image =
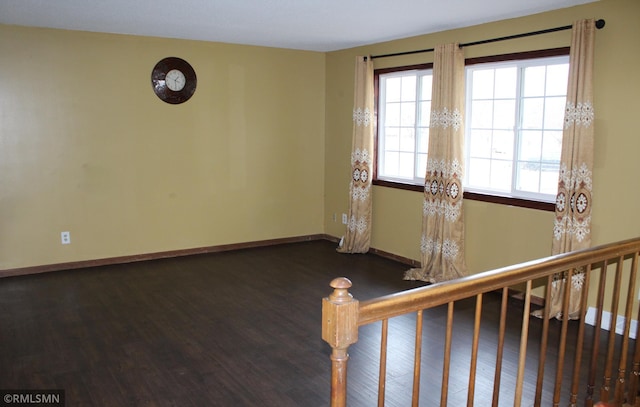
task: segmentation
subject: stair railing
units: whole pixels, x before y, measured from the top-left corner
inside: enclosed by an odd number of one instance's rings
[[[566,355],[568,318],[563,319],[557,351],[553,396],[553,406],[560,405],[563,390],[570,406],[576,406],[579,400],[590,407],[598,400],[612,401],[617,405],[640,405],[638,378],[640,374],[640,341],[635,341],[629,336],[640,337],[640,324],[631,332],[633,317],[638,315],[637,275],[640,250],[640,238],[636,238],[523,263],[360,302],[349,293],[351,282],[345,277],[335,278],[330,285],[334,290],[322,303],[322,338],[332,347],[331,407],[345,407],[347,402],[347,367],[349,347],[358,341],[359,327],[381,321],[381,328],[378,387],[378,406],[385,406],[387,346],[389,319],[416,312],[412,406],[419,406],[424,311],[442,305],[447,305],[447,320],[443,356],[440,406],[447,406],[449,377],[451,372],[451,349],[453,330],[454,305],[458,301],[475,297],[476,306],[467,391],[467,406],[473,405],[474,400],[483,295],[499,292],[502,296],[495,364],[492,406],[498,406],[501,382],[507,308],[507,300],[515,287],[521,289],[524,285],[522,320],[517,371],[513,393],[513,406],[520,406],[522,402],[529,328],[533,281],[546,278],[546,298],[550,297],[551,287],[561,274],[570,282],[575,273],[584,273],[583,292],[595,295],[595,312],[592,323],[596,334],[592,335],[590,362],[583,364],[583,354],[590,350],[584,344],[585,318],[589,295],[581,295],[582,316],[579,320],[574,355]],[[549,318],[547,309],[541,331],[539,361],[533,405],[541,406],[547,353],[549,345]],[[571,383],[567,388],[563,382],[564,368],[572,368]],[[568,315],[569,295],[569,290],[563,296],[563,315]],[[600,343],[600,328],[610,328],[606,343]],[[604,348],[606,363],[600,363],[598,357]],[[587,383],[580,382],[584,378],[583,365],[588,369]],[[602,320],[613,314],[612,322],[607,326]],[[615,324],[619,309],[625,312],[618,317],[621,324]],[[596,383],[601,384],[599,394],[595,394]],[[598,285],[591,291],[590,286],[595,280]]]

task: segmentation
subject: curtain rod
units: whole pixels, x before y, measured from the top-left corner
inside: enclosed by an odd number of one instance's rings
[[[460,44],[460,48],[471,46],[484,44],[501,41],[537,35],[572,29],[572,25],[568,25],[566,26],[558,27],[525,33],[518,34],[473,42]],[[435,48],[430,48],[428,49],[418,50],[371,56],[370,59],[382,58],[406,55],[429,52],[433,52]],[[600,19],[595,22],[596,29],[602,29],[605,25],[605,20]]]

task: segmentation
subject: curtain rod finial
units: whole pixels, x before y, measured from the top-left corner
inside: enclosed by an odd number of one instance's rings
[[[595,23],[596,28],[598,29],[602,29],[605,25],[605,20],[603,19],[598,19]]]

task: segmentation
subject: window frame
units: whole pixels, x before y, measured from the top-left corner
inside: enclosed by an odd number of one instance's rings
[[[427,63],[423,64],[410,65],[394,68],[384,68],[374,70],[374,152],[375,156],[372,183],[376,185],[381,185],[399,188],[400,189],[406,189],[415,190],[412,188],[404,188],[408,186],[421,186],[417,184],[403,183],[398,181],[384,180],[378,179],[378,163],[379,151],[378,136],[380,127],[379,124],[379,120],[380,116],[378,111],[379,89],[380,75],[397,72],[410,71],[433,70],[433,63]]]
[[[378,138],[380,125],[378,112],[379,96],[379,76],[386,73],[422,69],[433,69],[433,63],[426,63],[406,66],[374,69],[374,96],[375,100],[374,107],[374,150],[376,158],[373,164],[373,177],[372,181],[374,185],[412,191],[424,192],[424,185],[403,183],[378,179]],[[482,192],[471,192],[465,190],[462,198],[466,199],[547,211],[555,211],[555,202],[542,201]],[[465,59],[465,66],[494,62],[534,59],[569,55],[570,47],[562,47],[549,49],[503,54]]]

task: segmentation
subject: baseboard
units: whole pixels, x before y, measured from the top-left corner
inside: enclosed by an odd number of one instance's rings
[[[369,252],[378,256],[399,262],[405,264],[409,266],[418,268],[421,267],[421,263],[419,261],[401,256],[374,248],[370,248]]]
[[[331,235],[323,234],[315,234],[295,237],[265,240],[230,244],[169,251],[142,254],[73,262],[34,266],[19,268],[0,270],[0,278],[49,272],[127,263],[159,259],[228,251],[293,243],[318,240],[327,240],[336,243],[340,242],[340,238]],[[411,267],[420,267],[420,261],[408,258],[374,248],[370,248],[369,253],[385,258],[405,264]]]
[[[0,278],[14,276],[44,273],[46,272],[66,270],[129,263],[133,262],[176,257],[236,250],[250,248],[263,247],[283,244],[294,243],[317,240],[335,240],[331,236],[323,234],[318,234],[314,235],[309,235],[285,238],[256,241],[187,249],[142,254],[99,259],[82,261],[52,264],[19,268],[0,270]]]
[[[512,298],[519,300],[524,301],[525,297],[525,293],[521,291],[519,291],[509,288],[508,291],[508,295]],[[530,298],[530,303],[537,306],[542,307],[544,307],[545,303],[545,302],[544,298],[533,295],[531,295]],[[497,292],[501,290],[500,289],[495,291]]]
[[[610,331],[612,323],[613,317],[612,319],[613,314],[609,312],[604,311],[602,314],[601,328]],[[589,307],[586,314],[585,319],[585,323],[595,327],[596,321],[597,309],[593,307]],[[625,317],[618,314],[615,321],[615,330],[616,334],[621,335],[624,333]],[[637,320],[632,319],[630,324],[629,337],[635,340],[636,336],[637,324]]]
[[[388,252],[378,249],[370,247],[368,253],[369,253],[407,265],[411,267],[421,267],[421,262],[416,260],[401,256]],[[340,242],[342,238],[326,235],[325,239],[338,243]]]

